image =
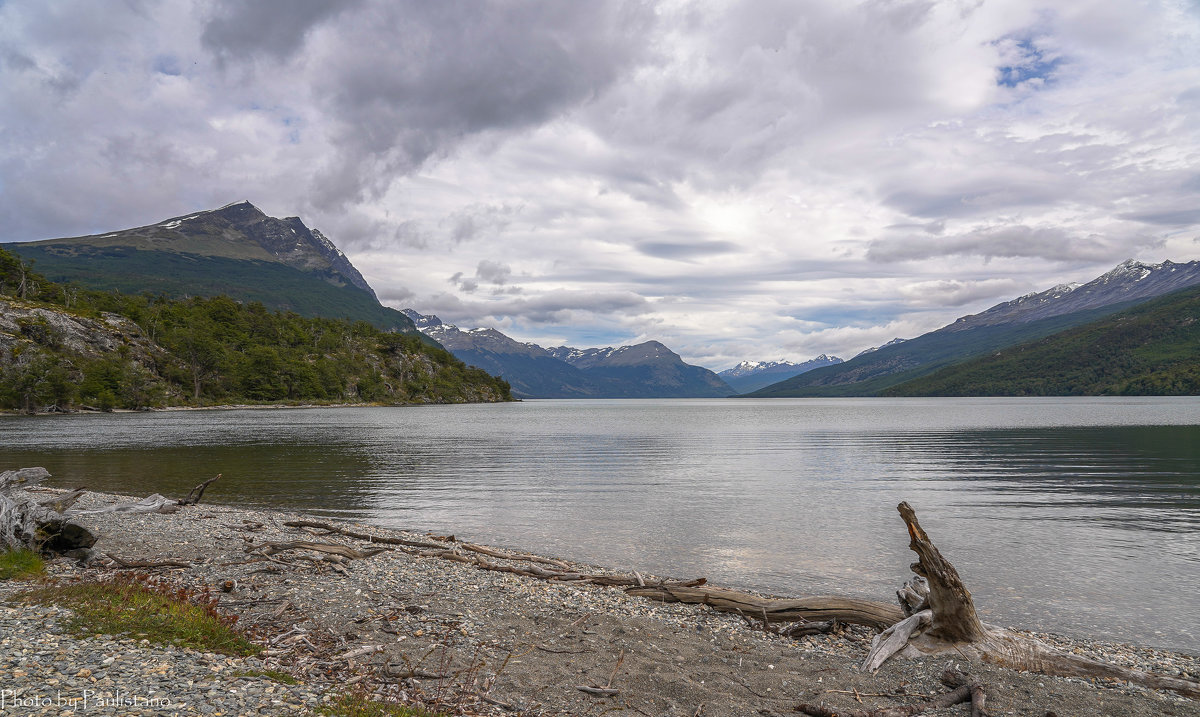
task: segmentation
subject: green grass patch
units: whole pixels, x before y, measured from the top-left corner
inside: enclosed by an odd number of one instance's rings
[[[43,575],[45,571],[44,563],[40,555],[32,550],[24,549],[19,549],[0,553],[0,580],[21,579],[27,579]]]
[[[362,695],[343,695],[335,703],[319,708],[316,714],[328,717],[445,717],[440,713],[431,712],[423,709],[394,704],[371,701]]]
[[[172,586],[144,578],[129,577],[107,582],[86,582],[48,585],[20,593],[11,600],[57,605],[72,610],[75,616],[65,623],[69,631],[80,636],[96,634],[128,635],[158,644],[171,644],[197,650],[237,656],[255,655],[261,650],[235,628],[236,617],[219,614],[215,608],[217,600],[206,593]]]

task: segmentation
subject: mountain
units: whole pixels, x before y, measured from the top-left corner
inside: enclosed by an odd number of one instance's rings
[[[403,311],[422,332],[442,345],[461,361],[502,377],[509,382],[515,395],[526,398],[599,398],[605,393],[601,385],[578,369],[557,359],[539,345],[518,342],[494,329],[463,330],[440,321],[436,316],[422,315],[410,309]]]
[[[748,394],[757,397],[836,396],[874,396],[890,387],[969,359],[1097,320],[1155,297],[1200,283],[1200,262],[1150,264],[1129,260],[1090,282],[1080,285],[1063,285],[996,305],[981,313],[963,317],[940,329],[900,343],[894,343],[860,355],[844,363],[814,370]]]
[[[888,396],[1051,396],[1074,395],[1200,395],[1200,286],[1174,292],[1094,322],[941,369],[935,373],[894,386],[882,392]]]
[[[444,323],[435,316],[422,315],[410,309],[404,312],[421,331],[438,342],[462,361],[502,377],[509,382],[515,395],[528,398],[643,398],[718,397],[730,395],[735,392],[711,371],[684,363],[680,357],[661,343],[652,341],[634,346],[599,349],[576,349],[569,347],[544,348],[535,344],[519,342],[494,329],[481,328],[466,330]]]
[[[722,371],[717,374],[738,393],[747,393],[814,369],[844,362],[841,358],[828,356],[823,354],[813,359],[798,364],[786,360],[761,362],[745,361],[729,369]]]
[[[1094,280],[1085,284],[1070,284],[1060,285],[1039,293],[1032,293],[995,306],[981,313],[960,318],[943,330],[960,331],[978,327],[1012,323],[1028,323],[1042,319],[1123,304],[1129,305],[1167,294],[1200,283],[1200,262],[1196,261],[1183,264],[1167,261],[1157,264],[1149,264],[1130,259]]]
[[[156,224],[97,235],[8,244],[3,247],[36,265],[37,270],[54,282],[77,284],[92,289],[175,297],[227,295],[241,301],[261,303],[272,309],[292,311],[301,315],[364,320],[381,329],[417,333],[409,320],[401,312],[382,306],[370,286],[354,266],[330,240],[295,217],[280,219],[268,216],[246,200],[215,209],[167,219]]]
[[[870,347],[859,352],[854,358],[877,351],[882,348],[891,347],[904,342],[907,339],[899,338],[897,337],[878,347]]]
[[[680,356],[658,341],[648,341],[638,345],[602,348],[579,349],[563,346],[548,349],[551,355],[583,371],[589,376],[601,379],[608,388],[609,397],[724,397],[734,393],[731,387],[710,370],[684,363]]]
[[[476,368],[470,368],[421,336],[380,330],[364,322],[303,317],[293,313],[269,312],[261,304],[236,302],[229,297],[175,299],[64,287],[39,275],[10,253],[0,248],[0,407],[27,411],[56,410],[205,406],[250,403],[366,403],[387,404],[446,403],[512,400],[508,384]]]

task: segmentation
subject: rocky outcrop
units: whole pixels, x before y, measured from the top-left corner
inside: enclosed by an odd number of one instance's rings
[[[0,298],[0,369],[6,365],[26,363],[41,348],[60,350],[86,357],[97,357],[123,350],[125,355],[144,363],[155,363],[163,351],[146,337],[138,325],[127,317],[103,312],[99,318],[90,318],[10,298]]]

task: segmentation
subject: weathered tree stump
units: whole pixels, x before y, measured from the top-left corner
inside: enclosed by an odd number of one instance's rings
[[[73,505],[85,491],[79,489],[65,496],[39,502],[26,490],[51,475],[46,469],[38,467],[0,472],[0,549],[26,549],[60,554],[77,549],[90,549],[97,539],[88,529],[71,520],[79,516],[107,513],[171,513],[183,506],[197,503],[205,488],[221,476],[210,479],[195,487],[185,500],[174,500],[155,494],[136,502],[88,510],[72,510]]]
[[[1055,676],[1118,679],[1155,689],[1167,689],[1192,698],[1200,698],[1200,683],[1126,668],[1058,651],[1032,638],[1001,628],[984,624],[978,617],[972,598],[952,564],[942,556],[920,525],[911,506],[903,502],[897,507],[908,528],[911,548],[920,559],[911,566],[914,573],[928,581],[928,608],[904,618],[877,636],[861,669],[873,672],[893,656],[914,657],[952,653],[959,657],[972,658],[1016,669]],[[907,606],[907,591],[901,590],[901,604]]]

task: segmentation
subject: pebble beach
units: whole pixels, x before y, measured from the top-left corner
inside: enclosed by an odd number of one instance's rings
[[[946,690],[937,679],[952,664],[986,685],[991,715],[1200,715],[1200,702],[1115,681],[1059,678],[940,658],[889,661],[876,675],[858,671],[874,633],[856,625],[792,640],[763,630],[760,622],[694,605],[666,604],[627,595],[619,588],[576,582],[547,581],[437,557],[415,548],[378,544],[310,527],[286,526],[305,516],[203,503],[168,514],[96,514],[76,519],[99,537],[90,566],[62,557],[47,564],[49,578],[61,581],[109,579],[127,563],[175,560],[188,566],[131,569],[191,589],[209,589],[265,649],[258,657],[234,657],[154,644],[136,635],[71,635],[62,627],[69,608],[31,604],[16,597],[29,583],[0,581],[0,715],[242,715],[313,714],[348,693],[374,700],[424,705],[446,715],[651,715],[655,717],[795,714],[798,703],[821,703],[840,710],[900,706]],[[1200,660],[1195,656],[1120,644],[1036,634],[1060,649],[1187,680],[1200,678]],[[301,541],[336,544],[372,555],[351,559],[297,548],[265,555],[260,546]],[[344,524],[352,532],[429,544],[431,535]],[[100,507],[132,498],[89,492],[76,507]],[[968,706],[960,705],[924,714],[968,714]],[[569,565],[573,571],[605,575],[602,567]],[[492,565],[530,565],[492,556]]]

